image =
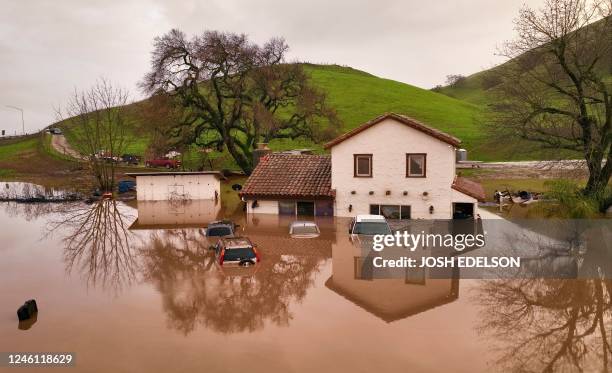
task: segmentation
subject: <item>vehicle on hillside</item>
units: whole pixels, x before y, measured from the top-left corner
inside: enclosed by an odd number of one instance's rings
[[[289,233],[292,238],[315,238],[320,235],[320,231],[316,223],[311,221],[296,221],[290,224]]]
[[[170,151],[163,156],[171,159],[176,158],[181,156],[181,153],[177,151],[173,150]]]
[[[100,150],[92,155],[94,159],[102,160],[109,163],[117,163],[121,161],[120,157],[116,156],[109,152],[104,150]]]
[[[130,154],[123,154],[121,157],[121,161],[127,164],[132,165],[138,165],[140,162],[140,157],[136,155]]]
[[[349,234],[352,236],[370,236],[382,234],[384,235],[389,234],[393,234],[390,227],[384,216],[380,215],[358,215],[354,218],[353,218],[349,226]]]
[[[61,129],[59,128],[50,128],[49,131],[50,134],[57,135],[62,135],[63,133]]]
[[[181,164],[181,160],[171,159],[167,157],[163,157],[161,158],[151,159],[146,161],[145,164],[148,167],[162,167],[170,169],[174,169],[179,168]]]
[[[215,260],[218,265],[223,266],[234,266],[247,267],[255,265],[261,261],[261,257],[257,250],[256,246],[246,237],[224,237],[219,239],[219,240],[215,246]]]

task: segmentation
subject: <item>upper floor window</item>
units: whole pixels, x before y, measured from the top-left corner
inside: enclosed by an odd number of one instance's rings
[[[416,153],[412,154],[406,154],[406,177],[426,177],[426,154],[422,153]]]
[[[372,177],[373,174],[372,169],[372,154],[354,154],[354,177]]]

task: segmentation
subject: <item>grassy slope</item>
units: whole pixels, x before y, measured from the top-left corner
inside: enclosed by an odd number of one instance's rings
[[[466,80],[454,86],[443,86],[439,92],[454,98],[475,104],[475,105],[484,106],[494,100],[494,95],[495,87],[486,89],[483,86],[484,77],[488,74],[494,76],[499,74],[506,64],[510,64],[517,59],[522,58],[519,56],[514,59],[489,69],[481,71],[466,77]],[[584,27],[585,32],[598,32],[596,28],[601,26],[604,20],[600,20]],[[601,71],[604,75],[606,81],[612,82],[612,71],[607,67],[608,65],[602,64],[603,71]],[[612,54],[602,58],[605,62],[612,60]]]
[[[127,115],[127,131],[126,135],[128,140],[128,145],[126,146],[125,153],[143,155],[148,145],[149,141],[148,130],[139,115],[140,109],[140,103],[136,102],[128,105],[125,108]],[[68,119],[51,126],[54,127],[59,127],[63,129],[66,139],[75,149],[84,154],[89,152],[85,146],[79,146],[79,142],[78,139],[85,139],[85,137],[81,134],[82,128],[77,127],[70,125]]]
[[[64,156],[53,151],[50,146],[50,135],[34,135],[29,137],[16,140],[6,141],[0,141],[0,180],[18,180],[36,182],[45,182],[45,185],[57,185],[68,184],[73,185],[81,184],[84,176],[80,165]]]
[[[465,147],[471,150],[470,157],[485,160],[501,159],[494,154],[477,148],[482,138],[477,119],[481,112],[479,106],[457,100],[444,95],[388,79],[383,79],[355,69],[333,65],[313,65],[309,64],[304,67],[310,75],[314,86],[327,93],[330,105],[335,108],[344,124],[344,132],[386,112],[395,112],[413,117],[431,126],[445,131],[462,139]],[[146,124],[139,121],[137,103],[128,108],[131,139],[128,152],[142,155],[147,147]],[[312,148],[318,152],[323,152],[322,144],[313,144],[310,140],[300,139],[296,140],[276,140],[271,143],[272,150],[282,150],[300,148]],[[227,154],[210,154],[216,167],[236,168]],[[75,130],[59,124],[65,131],[68,141],[74,145]]]
[[[448,96],[454,98],[480,106],[484,107],[485,106],[492,101],[492,91],[486,90],[482,87],[483,76],[487,73],[491,72],[500,67],[494,67],[494,68],[476,73],[469,76],[461,83],[454,86],[443,86],[439,92]]]
[[[510,138],[503,141],[499,141],[495,144],[483,142],[478,146],[481,151],[489,150],[493,158],[504,160],[525,160],[556,159],[560,158],[571,159],[581,158],[583,154],[567,150],[543,149],[536,143],[531,143],[514,138]],[[483,71],[470,75],[462,82],[454,86],[450,86],[442,87],[439,92],[462,101],[473,104],[479,107],[484,116],[488,105],[493,103],[497,96],[496,91],[496,87],[485,89],[483,86],[483,77],[487,74],[498,74],[498,70],[504,66],[500,65],[491,69]],[[612,83],[612,74],[609,74],[604,77],[608,82]],[[470,159],[479,159],[474,157],[474,153],[470,154]],[[483,157],[482,160],[487,160],[487,157]]]
[[[478,144],[482,137],[477,124],[481,112],[478,106],[451,98],[444,95],[395,81],[381,78],[353,69],[335,66],[323,66],[307,65],[306,69],[310,74],[314,85],[318,87],[327,93],[329,102],[337,111],[344,124],[344,130],[349,130],[385,112],[395,112],[413,117],[425,123],[462,139],[464,147],[472,149]],[[477,153],[479,158],[490,158],[489,154]]]

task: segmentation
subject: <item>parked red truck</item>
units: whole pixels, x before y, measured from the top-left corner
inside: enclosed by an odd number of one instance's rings
[[[175,169],[180,167],[181,163],[180,160],[172,159],[165,157],[154,159],[148,160],[144,163],[148,167],[164,167],[169,169],[171,168]]]

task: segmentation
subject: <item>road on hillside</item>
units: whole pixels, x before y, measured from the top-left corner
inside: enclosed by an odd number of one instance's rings
[[[64,135],[60,135],[54,134],[52,137],[51,144],[54,149],[58,152],[65,155],[78,159],[85,159],[80,153],[70,146]]]

